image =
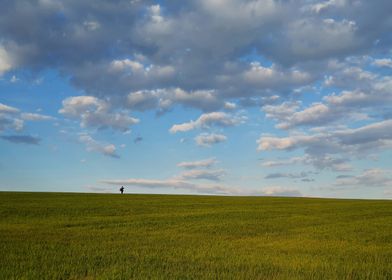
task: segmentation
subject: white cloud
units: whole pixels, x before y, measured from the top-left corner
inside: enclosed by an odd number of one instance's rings
[[[210,147],[211,145],[226,141],[227,139],[227,137],[225,135],[212,133],[210,134],[207,133],[203,133],[195,137],[195,141],[198,146],[206,147]]]
[[[314,136],[300,135],[295,135],[297,136],[283,137],[277,137],[263,136],[257,141],[258,145],[257,151],[268,150],[275,150],[273,149],[282,150],[289,150],[297,148],[298,146],[302,146],[306,144],[307,143],[309,143],[317,141]]]
[[[327,0],[329,1],[324,1],[320,3],[312,4],[311,3],[310,9],[314,12],[319,13],[326,9],[330,8],[339,7],[341,8],[345,6],[349,2],[346,0]]]
[[[204,160],[191,162],[181,162],[176,166],[182,167],[188,170],[170,178],[162,180],[153,179],[133,178],[121,180],[104,180],[100,182],[113,185],[135,186],[149,188],[168,188],[181,189],[199,193],[210,194],[240,195],[247,192],[240,189],[217,184],[195,183],[188,180],[207,180],[216,182],[221,180],[221,177],[225,175],[225,171],[220,169],[220,170],[193,169],[196,168],[208,168],[216,163],[216,159],[213,158]]]
[[[300,125],[312,125],[323,124],[329,121],[337,118],[335,114],[331,113],[330,108],[323,104],[319,103],[315,103],[308,108],[304,110],[299,112],[295,112],[292,116],[288,117],[286,122],[281,123],[276,126],[279,128],[286,129]]]
[[[242,74],[245,81],[251,84],[256,85],[259,87],[268,88],[272,88],[281,87],[282,85],[291,86],[301,85],[306,84],[311,81],[312,78],[310,74],[296,70],[283,71],[279,69],[275,64],[270,67],[266,67],[262,66],[259,62],[255,61],[255,62],[250,63],[250,68]]]
[[[4,73],[8,71],[13,67],[11,58],[4,47],[1,44],[0,47],[0,76],[4,74]]]
[[[392,98],[389,93],[389,91],[392,87],[392,80],[387,82],[387,81],[376,83],[373,85],[378,88],[374,90],[369,91],[365,93],[365,92],[357,90],[351,91],[343,91],[338,95],[334,95],[326,96],[324,99],[329,103],[331,107],[341,107],[346,110],[354,110],[358,108],[363,108],[361,109],[372,107],[373,109],[378,106],[385,106],[387,102],[391,102]]]
[[[21,116],[22,119],[26,121],[42,121],[53,120],[56,119],[50,116],[40,114],[36,113],[22,113]]]
[[[163,79],[172,77],[175,73],[175,68],[170,65],[163,65],[163,66],[151,64],[149,65],[145,65],[139,61],[127,59],[121,60],[113,60],[110,65],[109,71],[113,72],[117,74],[124,74],[128,76],[133,76],[139,79],[144,79],[147,81],[151,79]]]
[[[391,110],[389,105],[392,101],[392,97],[390,93],[392,86],[392,80],[389,76],[385,76],[364,70],[369,60],[362,59],[354,60],[347,60],[344,62],[330,62],[328,67],[332,69],[333,75],[326,78],[325,84],[327,87],[342,88],[342,90],[332,94],[326,95],[322,98],[322,102],[316,102],[305,108],[299,110],[300,102],[284,102],[278,105],[269,105],[262,107],[267,117],[273,119],[278,122],[276,127],[282,129],[294,129],[302,126],[313,127],[319,127],[331,124],[336,124],[343,120],[353,122],[367,120],[373,117],[382,118],[391,114]]]
[[[376,148],[381,144],[388,144],[392,139],[392,119],[370,124],[354,129],[345,129],[311,135],[297,135],[286,137],[278,137],[262,136],[257,142],[259,145],[257,150],[289,150],[298,148],[319,149],[331,150],[335,153],[351,148],[355,148],[360,151],[363,148]],[[368,144],[375,144],[371,146],[365,146]]]
[[[179,88],[176,88],[171,95],[173,96],[170,98],[173,102],[177,102],[186,106],[202,108],[200,109],[205,110],[211,111],[212,109],[216,109],[223,106],[227,103],[223,103],[216,95],[218,94],[213,90],[199,90],[188,92],[183,90]]]
[[[294,20],[288,27],[286,41],[290,44],[286,45],[278,46],[278,49],[281,53],[285,48],[287,53],[291,55],[296,59],[300,58],[308,60],[311,59],[321,59],[335,54],[348,53],[353,49],[359,48],[361,46],[362,42],[357,35],[358,28],[356,22],[354,21],[344,19],[339,21],[331,18],[326,19],[320,18],[302,18]]]
[[[183,172],[179,175],[179,178],[187,180],[198,179],[202,179],[214,181],[220,181],[221,177],[225,175],[225,171],[220,169],[221,170],[191,170]]]
[[[258,151],[269,150],[287,150],[304,149],[306,156],[313,158],[311,161],[316,167],[328,165],[332,166],[337,170],[351,169],[347,162],[335,162],[336,157],[330,155],[339,155],[350,159],[368,154],[392,147],[392,119],[370,124],[354,129],[342,129],[328,132],[328,131],[318,133],[311,135],[296,135],[285,137],[262,136],[258,141]]]
[[[79,119],[81,127],[85,128],[89,127],[102,128],[110,128],[114,130],[128,131],[131,126],[138,123],[138,119],[129,116],[128,111],[113,111],[110,104],[106,101],[90,96],[78,96],[66,98],[62,103],[63,107],[58,112],[68,117]]]
[[[97,152],[102,154],[106,156],[109,156],[115,158],[119,158],[118,154],[116,152],[116,148],[114,144],[104,144],[97,141],[87,134],[81,134],[79,137],[79,141],[87,146],[86,147],[86,148],[88,152]]]
[[[282,186],[272,186],[270,187],[266,187],[262,189],[262,194],[268,196],[283,196],[296,197],[300,197],[302,196],[301,192],[295,189],[280,187]]]
[[[14,113],[18,113],[19,111],[20,110],[14,107],[9,106],[2,103],[0,103],[0,113],[9,113],[13,114]]]
[[[144,65],[139,62],[128,59],[123,59],[125,60],[113,60],[111,63],[111,69],[115,71],[123,71],[128,69],[134,72],[144,72]]]
[[[336,68],[330,76],[327,76],[324,82],[326,86],[331,87],[336,87],[344,89],[356,89],[360,88],[364,90],[367,90],[371,88],[373,83],[378,79],[378,75],[372,72],[365,70],[364,67],[366,65],[357,65],[354,61],[354,63],[347,62],[345,63],[339,63]]]
[[[286,165],[290,165],[299,163],[303,163],[304,159],[304,157],[293,157],[288,159],[270,160],[266,160],[262,162],[262,166],[265,167],[276,167]]]
[[[195,161],[181,162],[176,165],[179,167],[181,167],[187,169],[204,168],[208,168],[214,165],[217,161],[215,158],[204,159],[206,160]]]
[[[290,166],[294,164],[312,165],[321,170],[324,169],[330,169],[336,172],[344,172],[351,171],[352,169],[351,165],[348,164],[349,158],[344,158],[328,155],[315,155],[317,156],[309,155],[305,155],[300,157],[294,157],[286,159],[272,160],[267,160],[262,163],[262,167],[269,167],[267,168],[283,166],[285,165]]]
[[[111,193],[115,191],[117,191],[112,188],[113,187],[103,187],[91,186],[89,185],[85,187],[89,192],[100,193]]]
[[[127,105],[129,108],[141,111],[157,108],[159,103],[160,98],[159,96],[160,91],[138,91],[130,93],[127,97]]]
[[[356,176],[346,176],[338,178],[335,184],[337,186],[354,186],[377,187],[388,187],[392,185],[392,179],[391,172],[386,170],[374,168],[372,169],[366,169],[360,174]]]
[[[16,131],[20,131],[23,130],[24,126],[24,121],[21,119],[19,117],[20,110],[14,107],[9,106],[2,103],[0,103],[0,132],[9,129]]]
[[[265,113],[267,118],[276,119],[274,120],[282,121],[286,120],[291,116],[298,110],[300,106],[300,102],[284,102],[278,105],[267,105],[262,107],[262,109]]]
[[[278,121],[277,128],[286,129],[296,128],[300,126],[322,126],[331,123],[335,123],[343,119],[353,121],[364,120],[369,118],[369,114],[377,115],[384,107],[388,112],[388,105],[392,100],[390,92],[392,88],[392,80],[388,77],[383,78],[372,76],[370,77],[366,74],[362,73],[365,77],[363,81],[358,81],[360,75],[354,74],[357,79],[353,84],[357,86],[362,83],[360,87],[364,90],[355,89],[351,90],[344,90],[336,94],[334,93],[323,97],[324,103],[319,102],[311,104],[308,108],[298,111],[299,103],[283,103],[279,105],[271,105],[262,107],[267,117]],[[353,79],[349,77],[347,82],[340,77],[342,85],[349,87]]]
[[[206,111],[213,111],[219,109],[233,110],[235,108],[235,104],[221,100],[214,90],[204,90],[186,91],[180,88],[171,88],[165,89],[159,88],[161,89],[149,90],[141,90],[132,92],[127,95],[127,105],[130,109],[142,111],[153,109],[157,109],[162,112],[165,112],[177,104],[187,107],[197,108]]]
[[[235,103],[231,102],[225,102],[224,105],[224,109],[231,110],[233,110],[237,108],[237,105]]]
[[[208,128],[212,126],[219,126],[223,127],[232,126],[239,124],[243,119],[236,117],[231,116],[223,112],[213,112],[211,113],[202,114],[196,121],[191,121],[186,123],[173,125],[170,129],[170,133],[184,132],[192,130],[199,128]]]
[[[93,94],[109,96],[120,93],[125,95],[130,92],[160,88],[182,88],[186,91],[208,89],[216,90],[220,95],[219,100],[225,95],[234,96],[265,95],[264,88],[275,92],[285,84],[290,92],[299,82],[307,84],[308,73],[315,76],[323,76],[322,63],[329,59],[340,59],[362,53],[373,53],[377,56],[390,48],[390,41],[379,39],[389,34],[390,24],[388,20],[390,5],[387,1],[326,1],[322,2],[308,1],[212,1],[183,1],[176,3],[164,3],[152,5],[147,2],[134,0],[102,5],[87,1],[84,6],[86,13],[81,12],[81,6],[74,2],[60,3],[49,5],[37,4],[28,11],[17,8],[17,3],[10,4],[10,9],[3,11],[2,43],[17,61],[22,68],[31,69],[55,68],[73,79],[77,85],[89,95]],[[133,78],[125,73],[109,74],[111,62],[123,62],[127,64],[134,62],[133,69],[142,63],[144,79],[137,75]],[[267,60],[271,66],[250,65],[243,58],[259,56],[261,61]],[[19,40],[26,35],[22,29],[12,29],[19,23],[24,26],[31,26],[28,41]],[[60,10],[69,20],[58,25],[58,19],[49,16]],[[243,81],[237,85],[238,77],[244,77],[249,87],[245,89]],[[41,33],[49,26],[57,26],[53,32]],[[7,70],[11,63],[2,63]],[[46,55],[55,54],[56,59]],[[156,77],[166,77],[161,80]]]
[[[392,197],[392,187],[388,188],[390,189],[385,189],[384,191],[384,195],[388,197]]]
[[[263,1],[254,1],[246,2],[234,0],[220,1],[215,1],[204,0],[200,1],[199,0],[202,10],[217,18],[222,25],[227,24],[238,26],[252,24],[262,24],[267,22],[273,19],[274,17],[279,15],[282,7],[276,2],[271,0]]]
[[[83,23],[83,24],[87,30],[92,31],[94,31],[100,28],[100,23],[96,21],[86,21],[84,22]]]
[[[392,59],[388,58],[384,58],[382,59],[375,59],[373,63],[373,65],[380,67],[385,67],[392,68]]]
[[[276,128],[287,130],[278,132],[279,137],[263,136],[258,141],[258,150],[296,150],[304,155],[301,164],[310,164],[322,169],[325,165],[334,170],[349,170],[351,159],[386,150],[392,146],[389,121],[392,117],[392,79],[390,75],[392,61],[390,57],[391,1],[337,0],[313,1],[236,0],[218,1],[167,1],[153,5],[149,2],[128,0],[103,3],[86,0],[82,6],[75,1],[41,0],[27,9],[21,9],[19,1],[10,1],[7,9],[1,9],[0,74],[8,73],[6,80],[15,81],[12,73],[31,73],[31,77],[38,77],[47,70],[69,78],[71,85],[86,95],[65,100],[60,112],[66,117],[77,119],[84,128],[109,128],[126,133],[138,120],[130,115],[133,111],[156,110],[159,115],[179,106],[199,109],[205,114],[189,122],[177,123],[171,128],[171,132],[235,125],[238,117],[218,111],[244,109],[248,106],[262,106],[267,118],[276,120]],[[49,120],[49,116],[22,112],[15,108],[0,103],[0,131],[20,131],[28,120]],[[271,132],[271,126],[251,110],[253,128],[244,127],[236,132],[244,137],[253,137],[255,128],[264,133]],[[223,134],[205,133],[196,137],[197,144],[207,146],[227,139]],[[28,32],[23,28],[12,27],[29,26]],[[267,163],[276,166],[279,161]],[[55,17],[60,12],[61,18]]]
[[[39,121],[54,120],[55,118],[48,116],[40,114],[34,113],[28,113],[22,112],[17,108],[0,103],[0,132],[9,129],[15,131],[21,131],[24,129],[25,121]]]

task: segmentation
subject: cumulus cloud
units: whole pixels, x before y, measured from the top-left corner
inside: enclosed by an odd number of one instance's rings
[[[382,67],[392,68],[392,59],[382,58],[384,59],[375,59],[373,63],[375,66]]]
[[[208,168],[214,165],[217,161],[215,158],[210,158],[208,159],[196,161],[191,161],[181,162],[176,165],[179,167],[181,167],[187,169],[204,168]]]
[[[17,108],[1,103],[0,104],[0,132],[9,130],[10,131],[18,132],[22,131],[25,127],[25,121],[41,121],[56,120],[53,117],[41,114],[33,113],[22,112]]]
[[[373,44],[389,32],[390,24],[388,20],[389,3],[385,0],[380,3],[360,1],[359,5],[327,5],[330,1],[310,4],[306,1],[293,2],[257,1],[229,1],[225,2],[191,1],[174,3],[152,4],[148,1],[121,1],[114,3],[94,3],[87,1],[82,5],[75,0],[66,3],[52,2],[51,6],[42,1],[33,6],[27,1],[7,4],[2,11],[3,24],[0,33],[2,38],[0,68],[2,72],[14,67],[33,69],[55,68],[71,77],[73,84],[92,95],[99,97],[117,94],[126,95],[130,92],[156,89],[181,88],[186,91],[195,90],[213,89],[221,100],[228,96],[266,95],[260,88],[275,92],[279,89],[305,85],[311,81],[309,73],[314,73],[319,77],[318,71],[305,71],[304,62],[344,57],[356,53],[388,48],[390,42],[386,40]],[[254,51],[273,62],[269,67],[255,61],[251,63],[240,59]],[[29,32],[11,26],[29,26]],[[51,28],[50,34],[40,31]],[[57,59],[47,58],[49,53]],[[70,49],[79,51],[70,53]]]
[[[209,147],[213,145],[219,143],[224,142],[228,139],[227,138],[225,135],[212,133],[211,134],[205,133],[203,133],[195,137],[195,141],[198,146],[207,147]]]
[[[259,145],[258,144],[258,149],[259,151],[266,150],[271,150],[275,149],[280,150],[292,150],[300,146],[302,146],[308,143],[314,143],[318,141],[315,136],[301,135],[296,135],[298,136],[285,137],[279,138],[281,137],[274,137],[264,136],[260,138],[257,142]]]
[[[262,66],[259,62],[255,61],[250,64],[250,68],[243,73],[243,79],[249,84],[268,89],[288,88],[308,84],[312,80],[312,76],[308,73],[297,70],[288,70],[284,71],[278,68],[277,65],[273,65],[270,67],[266,67]]]
[[[361,48],[363,43],[357,35],[358,26],[355,21],[345,19],[341,20],[335,20],[331,18],[324,19],[322,18],[304,18],[300,19],[297,19],[291,23],[287,30],[286,36],[282,39],[281,43],[290,42],[290,45],[285,45],[277,46],[277,51],[285,63],[293,63],[297,59],[311,60],[314,59],[321,59],[326,57],[347,54],[354,49]],[[287,50],[285,55],[282,50],[286,47]],[[313,49],[309,47],[313,45]],[[293,55],[290,59],[289,55]]]
[[[74,97],[70,97],[63,100],[63,106],[58,112],[68,117],[80,120],[81,127],[86,128],[92,127],[101,129],[106,128],[110,128],[114,130],[128,131],[129,127],[139,122],[137,118],[130,117],[128,112],[124,111],[117,112],[113,111],[109,102],[90,96],[78,96]]]
[[[199,128],[208,128],[212,126],[218,126],[222,127],[233,126],[239,124],[244,119],[242,118],[234,117],[227,114],[223,112],[214,112],[210,113],[202,114],[197,120],[188,122],[186,123],[173,125],[169,130],[171,133],[184,132],[192,130]]]
[[[87,134],[81,134],[79,137],[79,141],[85,145],[88,152],[97,152],[103,154],[103,155],[115,158],[119,158],[119,156],[116,152],[116,146],[113,144],[104,144],[97,141]]]
[[[8,129],[16,131],[20,131],[23,130],[24,126],[24,124],[23,120],[16,118],[10,118],[9,116],[2,114],[0,114],[0,131],[3,131]]]
[[[382,144],[388,145],[392,139],[392,119],[370,124],[354,129],[344,129],[335,131],[311,135],[297,135],[286,137],[278,137],[262,136],[258,141],[258,150],[271,150],[275,149],[280,150],[291,150],[299,148],[304,148],[309,151],[318,149],[321,151],[327,151],[331,153],[337,153],[349,148],[355,148],[359,150],[366,147],[367,149],[376,148]]]
[[[2,135],[0,138],[6,141],[17,144],[23,144],[38,145],[41,140],[40,138],[28,135]]]
[[[131,92],[127,95],[127,99],[125,103],[127,108],[139,111],[156,110],[160,113],[164,113],[170,110],[177,105],[189,108],[196,108],[206,112],[224,109],[227,110],[233,110],[236,108],[236,104],[231,102],[222,100],[216,90],[196,90],[186,91],[180,88],[159,88],[152,90],[140,90]]]
[[[331,113],[330,108],[325,105],[320,103],[317,103],[304,110],[299,112],[295,112],[293,115],[288,118],[288,122],[283,122],[276,127],[286,129],[300,125],[323,125],[328,122],[337,118],[338,116],[335,114]]]
[[[9,129],[15,131],[19,131],[23,130],[24,126],[24,121],[19,118],[19,109],[0,103],[0,132]]]
[[[297,101],[295,102],[284,102],[278,105],[267,105],[262,107],[262,109],[265,113],[267,118],[270,118],[276,120],[281,121],[285,120],[295,113],[299,108],[301,104]]]
[[[128,77],[129,78],[134,78],[143,79],[147,81],[155,79],[155,80],[168,78],[174,75],[175,71],[174,67],[169,65],[165,66],[154,65],[152,64],[148,65],[144,65],[144,64],[138,61],[127,59],[121,60],[114,60],[110,63],[109,70],[110,72],[114,72]]]
[[[280,104],[268,105],[262,108],[268,118],[272,119],[278,122],[276,127],[282,129],[295,129],[299,127],[308,127],[323,126],[337,123],[342,120],[354,122],[359,121],[366,120],[372,117],[382,118],[386,116],[391,110],[389,105],[392,101],[390,93],[392,86],[392,81],[389,76],[385,76],[364,70],[366,66],[364,61],[348,61],[339,63],[337,62],[330,63],[334,73],[326,78],[325,83],[326,87],[341,88],[342,91],[323,96],[322,101],[311,104],[308,107],[302,108],[301,103],[297,101],[290,102],[286,101]]]
[[[126,132],[139,121],[130,114],[136,111],[156,110],[158,114],[169,112],[179,106],[199,109],[203,114],[198,119],[173,125],[169,131],[173,133],[198,129],[233,126],[245,121],[232,112],[237,109],[244,109],[248,106],[261,106],[267,118],[275,120],[277,129],[283,129],[286,136],[261,136],[257,143],[259,151],[282,150],[286,151],[299,150],[305,152],[301,159],[270,161],[270,166],[277,166],[283,162],[298,162],[335,170],[350,170],[350,159],[392,147],[390,132],[392,80],[390,76],[391,60],[389,56],[392,43],[390,38],[392,2],[387,0],[371,1],[307,1],[239,0],[217,1],[167,1],[157,4],[150,1],[137,1],[121,0],[113,2],[91,1],[36,1],[20,0],[3,3],[0,13],[0,75],[8,74],[6,81],[12,80],[10,71],[24,71],[33,75],[47,71],[58,73],[86,95],[66,98],[59,112],[65,117],[79,121],[83,128],[106,128]],[[25,112],[0,103],[0,131],[20,131],[28,121],[51,120],[50,116]],[[226,140],[226,136],[210,132],[201,134],[194,139],[198,145],[209,146]],[[264,132],[270,127],[257,119]],[[97,143],[93,147],[107,146]],[[101,153],[103,148],[93,148]]]
[[[326,104],[319,102],[311,104],[309,107],[302,110],[291,112],[299,107],[287,107],[286,103],[279,105],[270,105],[263,108],[267,117],[275,119],[279,122],[275,127],[286,130],[302,126],[313,127],[321,127],[340,120],[344,118],[354,121],[359,120],[365,120],[369,118],[365,113],[361,113],[352,106],[342,103],[345,102],[355,102],[354,99],[364,104],[368,101],[372,101],[375,102],[375,98],[359,92],[345,92],[338,96],[331,95],[324,98],[329,102]],[[369,105],[368,102],[362,109]]]
[[[344,91],[338,95],[334,95],[326,96],[325,99],[329,104],[331,106],[343,108],[347,110],[351,110],[361,108],[369,108],[369,106],[376,108],[388,104],[392,101],[392,97],[390,96],[389,91],[392,86],[392,80],[385,79],[381,82],[373,83],[374,88],[367,92],[363,92],[358,90],[350,91]]]
[[[379,122],[370,124],[354,129],[342,129],[330,132],[323,132],[310,135],[296,135],[285,137],[262,136],[258,141],[258,151],[269,150],[288,150],[303,149],[308,157],[314,157],[312,161],[315,166],[328,164],[340,168],[350,168],[343,162],[339,163],[329,159],[336,159],[336,155],[345,155],[347,159],[357,156],[362,155],[382,149],[392,147],[392,119]]]
[[[12,67],[12,62],[10,57],[5,48],[1,45],[0,46],[0,76],[4,74],[5,72],[9,71]]]

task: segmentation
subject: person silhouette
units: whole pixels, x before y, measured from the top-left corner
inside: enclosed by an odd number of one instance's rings
[[[121,195],[122,193],[123,195],[124,189],[123,185],[120,189]]]

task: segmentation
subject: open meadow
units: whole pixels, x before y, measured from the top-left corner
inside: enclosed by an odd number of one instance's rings
[[[70,193],[22,193],[0,192],[0,279],[392,279],[392,201],[316,199],[312,198],[241,197],[163,195],[76,194]]]

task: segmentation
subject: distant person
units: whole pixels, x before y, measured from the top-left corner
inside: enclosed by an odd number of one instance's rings
[[[124,189],[123,185],[120,189],[121,195],[122,193],[123,195]]]

